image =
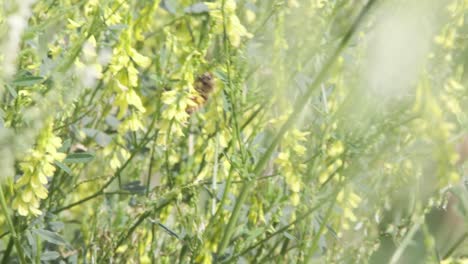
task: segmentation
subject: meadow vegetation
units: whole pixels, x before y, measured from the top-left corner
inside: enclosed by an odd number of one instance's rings
[[[0,263],[468,263],[468,193],[464,181],[468,170],[463,162],[463,140],[468,130],[468,75],[464,73],[468,60],[468,1],[341,0],[94,0],[0,0]]]

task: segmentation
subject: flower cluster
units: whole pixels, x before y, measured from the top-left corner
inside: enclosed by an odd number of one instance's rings
[[[301,190],[302,181],[300,176],[306,168],[306,164],[302,158],[305,155],[306,149],[301,143],[307,141],[306,136],[310,133],[306,132],[302,132],[298,129],[294,129],[285,135],[281,151],[278,155],[275,162],[278,166],[279,171],[283,174],[287,185],[292,193],[290,197],[291,201],[294,206],[298,205],[300,200],[299,193]]]
[[[227,0],[223,7],[222,3],[218,2],[213,3],[205,2],[210,10],[210,14],[215,22],[214,33],[221,34],[224,30],[224,24],[223,13],[222,8],[224,8],[224,14],[226,17],[226,31],[229,38],[230,42],[234,47],[238,47],[240,45],[242,37],[250,38],[252,36],[241,23],[239,19],[236,15],[236,2],[232,0]]]
[[[185,125],[190,115],[185,111],[189,107],[195,107],[198,105],[191,100],[191,95],[187,91],[183,90],[170,90],[172,91],[167,91],[162,94],[162,101],[166,107],[162,113],[162,119],[168,121],[161,124],[161,130],[176,136],[182,136],[183,134],[182,129]]]
[[[358,219],[354,212],[354,211],[361,203],[362,199],[357,193],[352,190],[352,188],[348,187],[340,191],[337,197],[337,202],[343,210],[340,224],[344,230],[348,230],[350,228],[350,224],[357,221]]]
[[[141,99],[136,90],[138,86],[139,77],[136,65],[146,69],[151,63],[150,58],[144,56],[137,51],[131,44],[133,33],[132,27],[130,27],[121,33],[121,42],[114,48],[112,57],[109,68],[112,78],[111,82],[115,96],[114,105],[120,109],[116,118],[121,119],[127,114],[128,106],[133,106],[135,110],[129,117],[131,120],[129,124],[124,122],[126,129],[133,131],[141,129],[142,127],[140,115],[146,112]],[[127,131],[119,131],[123,133]]]
[[[129,131],[135,132],[144,130],[143,115],[146,111],[145,107],[137,89],[139,85],[139,72],[137,67],[146,68],[151,64],[151,59],[138,52],[132,45],[132,41],[134,34],[133,27],[130,27],[121,32],[119,44],[114,47],[112,57],[109,66],[109,73],[108,80],[111,88],[110,92],[114,95],[113,105],[118,108],[117,118],[121,121],[118,126],[118,132],[111,144],[105,147],[103,152],[105,156],[110,156],[110,167],[114,170],[118,169],[122,164],[130,155],[124,147],[125,143],[124,136]],[[115,21],[119,21],[121,18],[117,16]]]
[[[174,51],[175,52],[179,52],[179,56],[185,60],[178,71],[171,76],[180,80],[180,81],[169,90],[163,92],[161,98],[162,103],[163,103],[160,126],[160,135],[158,138],[158,145],[166,145],[169,141],[169,136],[173,138],[178,138],[183,136],[183,129],[187,126],[190,115],[188,109],[196,109],[198,105],[195,99],[198,93],[194,87],[195,80],[194,75],[195,68],[200,55],[198,52],[194,52],[187,54],[182,51]],[[175,36],[173,36],[168,33],[168,38],[175,42],[181,41]]]
[[[344,146],[341,140],[332,140],[328,138],[327,140],[330,140],[330,142],[324,143],[322,145],[322,150],[325,154],[324,157],[323,164],[329,164],[326,166],[319,165],[317,168],[319,175],[318,179],[321,184],[323,184],[331,178],[338,178],[339,174],[338,171],[344,164],[341,156],[344,152]],[[329,133],[325,138],[330,137]]]
[[[134,49],[130,47],[124,47],[120,46],[115,48],[110,68],[111,72],[115,75],[114,84],[115,92],[117,93],[114,104],[119,107],[118,118],[122,118],[127,112],[129,105],[134,106],[140,113],[144,113],[146,111],[142,103],[141,99],[136,92],[135,89],[138,85],[138,71],[135,67],[134,62],[142,67],[147,67],[150,63],[150,59],[140,54]]]
[[[418,87],[414,107],[414,111],[422,115],[422,118],[414,121],[414,130],[421,134],[426,142],[432,142],[434,146],[434,155],[439,164],[436,174],[439,179],[439,183],[443,185],[450,183],[457,182],[460,177],[453,167],[458,158],[455,152],[455,147],[449,142],[456,125],[446,119],[441,99],[437,98],[427,79],[423,79]]]
[[[38,136],[36,145],[34,149],[29,150],[22,162],[19,164],[23,174],[17,181],[15,187],[17,194],[13,201],[13,207],[22,216],[34,215],[36,216],[41,214],[39,207],[40,200],[47,198],[48,192],[45,185],[49,182],[47,178],[53,175],[55,171],[54,162],[57,161],[61,161],[65,158],[65,154],[57,151],[62,143],[61,139],[53,134],[53,122],[49,121]]]

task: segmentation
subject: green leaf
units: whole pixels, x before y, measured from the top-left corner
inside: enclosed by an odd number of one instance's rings
[[[9,85],[6,85],[6,87],[8,90],[10,94],[13,98],[16,98],[18,94],[17,93],[15,89]]]
[[[69,138],[65,140],[62,144],[62,146],[57,150],[60,152],[68,152],[66,151],[70,148],[71,144],[71,138],[70,140]]]
[[[94,154],[85,152],[81,152],[83,153],[73,153],[68,155],[63,162],[66,163],[87,163],[93,160],[94,158]]]
[[[221,80],[224,84],[228,84],[229,83],[228,78],[228,77],[224,71],[220,70],[215,70],[215,72],[214,73],[217,78]]]
[[[54,260],[60,257],[60,254],[58,252],[52,251],[45,251],[47,252],[43,252],[40,259],[43,261],[49,261]]]
[[[29,245],[34,249],[37,248],[36,242],[31,233],[29,230],[25,230],[24,234],[25,234],[27,240]]]
[[[59,230],[63,230],[64,228],[64,223],[59,221],[51,221],[53,222],[49,222],[49,225],[52,231],[58,232]]]
[[[65,172],[69,175],[72,176],[72,172],[70,168],[65,164],[58,161],[55,161],[55,165]]]
[[[295,241],[296,239],[296,237],[291,234],[287,232],[284,232],[283,235],[289,239]]]
[[[266,232],[265,228],[255,228],[246,234],[248,234],[248,236],[246,240],[246,244],[252,243],[257,239],[263,234]]]
[[[44,80],[44,78],[40,76],[22,76],[12,81],[12,85],[17,86],[31,86],[35,84],[40,83]]]
[[[36,234],[44,240],[53,244],[60,245],[66,245],[67,243],[63,238],[56,233],[47,230],[41,229],[32,229],[32,232]]]

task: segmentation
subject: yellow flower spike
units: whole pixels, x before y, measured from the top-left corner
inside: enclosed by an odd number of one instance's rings
[[[19,188],[27,184],[31,181],[30,178],[30,174],[25,173],[21,178],[19,178],[15,185],[17,189],[18,188]]]
[[[55,172],[55,168],[51,163],[47,162],[46,161],[43,165],[42,172],[46,175],[51,175]],[[41,177],[40,176],[41,183],[45,184],[47,181],[46,177]],[[41,175],[41,173],[37,173],[40,175]],[[45,178],[45,180],[43,179]]]
[[[21,195],[22,201],[26,203],[30,202],[32,199],[33,193],[31,189],[26,189]]]
[[[301,190],[301,183],[299,178],[292,176],[292,177],[288,177],[289,181],[287,179],[288,183],[288,184],[291,190],[292,191],[297,193],[298,192]]]
[[[123,134],[127,132],[128,131],[133,131],[144,130],[144,127],[140,120],[139,116],[137,114],[133,113],[130,117],[126,119],[119,125],[118,132],[121,134]]]
[[[224,5],[224,12],[227,17],[226,20],[226,28],[227,34],[231,43],[235,47],[239,47],[240,43],[242,37],[251,38],[252,36],[241,23],[235,12],[236,8],[236,3],[232,0],[227,0]],[[214,19],[215,23],[214,31],[219,34],[223,33],[224,29],[223,27],[224,23],[222,14],[221,9],[223,6],[219,3],[214,3],[204,2],[210,10],[210,16]]]
[[[16,203],[16,208],[19,214],[23,216],[27,216],[29,212],[29,208],[28,207],[25,203],[20,202],[19,201],[17,205]],[[14,203],[13,208],[15,208],[15,204]]]
[[[237,6],[235,1],[233,0],[227,0],[225,3],[224,7],[226,12],[232,13],[235,12]]]
[[[136,50],[133,48],[131,48],[130,51],[130,56],[137,65],[141,67],[146,68],[151,64],[151,59],[142,55]]]
[[[37,183],[34,179],[33,183],[36,185],[47,184],[48,181],[47,178],[46,174],[49,175],[53,173],[53,170],[51,173],[47,173],[43,171],[42,172],[38,171],[37,173],[37,177],[38,181]],[[47,165],[49,165],[48,163]]]
[[[248,23],[253,23],[256,19],[256,14],[252,11],[250,9],[246,9],[245,14],[246,19]]]
[[[109,164],[111,168],[111,169],[116,170],[121,166],[121,162],[120,161],[116,155],[113,155],[110,160]]]
[[[180,155],[173,153],[172,152],[170,156],[169,154],[169,164],[173,165],[177,163],[177,161],[178,163],[180,159]]]
[[[171,105],[176,102],[177,98],[177,91],[175,90],[169,90],[171,91],[166,91],[162,93],[161,99],[164,104]]]
[[[218,144],[219,144],[220,148],[224,148],[228,146],[228,142],[227,137],[228,139],[229,135],[227,131],[222,131],[222,133],[220,133]]]
[[[58,154],[57,149],[61,144],[61,140],[53,134],[53,123],[49,121],[39,134],[36,140],[37,143],[35,149],[28,151],[24,159],[20,164],[23,174],[17,181],[15,185],[16,192],[17,194],[13,201],[13,209],[17,210],[19,214],[23,216],[32,215],[39,215],[42,213],[39,209],[40,200],[47,198],[48,192],[45,186],[48,183],[47,176],[52,176],[55,171],[53,163],[56,160],[64,158],[64,155]]]
[[[32,188],[38,188],[43,184],[39,178],[38,177],[34,177],[34,174],[30,174],[32,175],[28,175],[28,176],[30,179],[29,185],[30,184]]]
[[[300,197],[299,192],[301,191],[303,182],[298,175],[307,168],[307,165],[302,163],[300,157],[304,155],[306,148],[298,143],[306,140],[306,136],[310,133],[306,132],[302,132],[297,129],[295,129],[285,135],[284,141],[282,144],[285,150],[279,153],[275,161],[283,175],[286,183],[288,187],[292,193],[290,196],[290,201],[292,205],[298,205],[300,201]]]
[[[357,218],[353,212],[352,209],[349,208],[345,208],[344,210],[344,214],[345,218],[349,219],[351,222],[355,222],[357,219]]]
[[[173,105],[171,105],[162,113],[162,117],[167,120],[171,120],[176,116],[177,112],[177,108]]]
[[[278,162],[284,162],[289,160],[289,152],[280,152],[278,155]]]
[[[460,178],[460,176],[457,172],[453,171],[450,173],[449,174],[449,182],[450,182],[454,183],[459,182]]]
[[[141,98],[137,95],[135,91],[131,89],[127,93],[126,98],[128,102],[128,104],[135,106],[139,111],[143,113],[146,111],[142,103]]]
[[[339,159],[337,160],[330,165],[328,166],[326,171],[330,174],[334,173],[335,171],[343,165],[343,163],[341,159]]]
[[[47,189],[43,186],[42,185],[35,188],[33,188],[33,191],[36,196],[41,199],[43,199],[47,198],[48,193]]]
[[[331,157],[335,157],[341,155],[344,151],[344,147],[342,142],[338,140],[332,144],[328,150],[328,155]]]
[[[128,84],[128,86],[133,87],[133,88],[138,86],[138,71],[134,66],[133,64],[129,64],[126,69]]]
[[[305,141],[307,140],[306,137],[307,136],[311,133],[309,132],[303,132],[297,129],[294,129],[292,132],[292,134],[296,140],[301,141]]]
[[[294,192],[295,193],[292,193],[290,197],[291,203],[294,207],[295,206],[299,205],[300,201],[300,195],[298,193]]]
[[[350,205],[354,208],[358,207],[362,200],[362,198],[355,193],[353,192],[350,193],[349,201]]]
[[[67,19],[68,23],[67,28],[70,29],[76,29],[82,26],[81,25],[81,24],[69,18]]]
[[[293,149],[296,154],[300,156],[303,156],[305,154],[306,150],[306,148],[304,146],[300,145],[296,145],[292,147],[294,148]]]
[[[336,200],[337,198],[337,201],[341,203],[342,201],[343,203],[344,197],[344,192],[342,189],[338,194]]]
[[[128,245],[121,245],[123,246],[119,246],[116,250],[117,253],[125,253],[123,252],[127,251],[128,247]]]
[[[128,120],[129,124],[129,127],[131,131],[134,131],[143,130],[144,128],[143,124],[135,117]]]

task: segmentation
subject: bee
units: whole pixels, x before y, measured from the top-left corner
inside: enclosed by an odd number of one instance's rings
[[[193,97],[191,98],[193,102],[195,102],[196,106],[188,106],[186,110],[187,114],[191,114],[199,109],[204,106],[209,98],[210,94],[213,92],[215,85],[215,81],[213,76],[211,72],[206,72],[196,78],[194,85],[194,89],[196,90],[197,94]]]

